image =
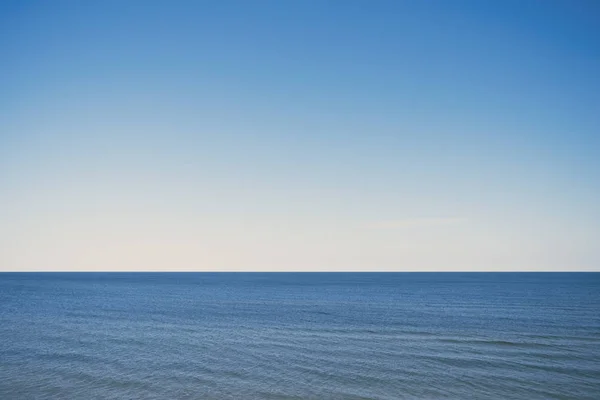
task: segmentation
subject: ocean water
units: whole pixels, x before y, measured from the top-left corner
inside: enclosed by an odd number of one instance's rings
[[[0,275],[0,399],[600,399],[600,273],[47,273],[4,273]]]

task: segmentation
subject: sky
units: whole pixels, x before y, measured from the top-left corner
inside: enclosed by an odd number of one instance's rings
[[[0,271],[600,271],[600,4],[593,0],[419,1],[338,0],[242,1],[6,1],[0,2]]]

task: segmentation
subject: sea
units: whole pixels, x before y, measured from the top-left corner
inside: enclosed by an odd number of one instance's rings
[[[0,273],[0,399],[383,399],[600,399],[600,273]]]

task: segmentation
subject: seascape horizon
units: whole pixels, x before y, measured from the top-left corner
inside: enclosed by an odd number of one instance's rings
[[[600,0],[5,0],[0,2],[0,400],[600,400]]]

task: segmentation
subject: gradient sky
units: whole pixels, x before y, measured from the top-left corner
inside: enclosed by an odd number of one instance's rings
[[[428,270],[600,270],[600,3],[593,1],[326,1],[7,1],[0,3],[0,270],[353,270],[423,271]]]

